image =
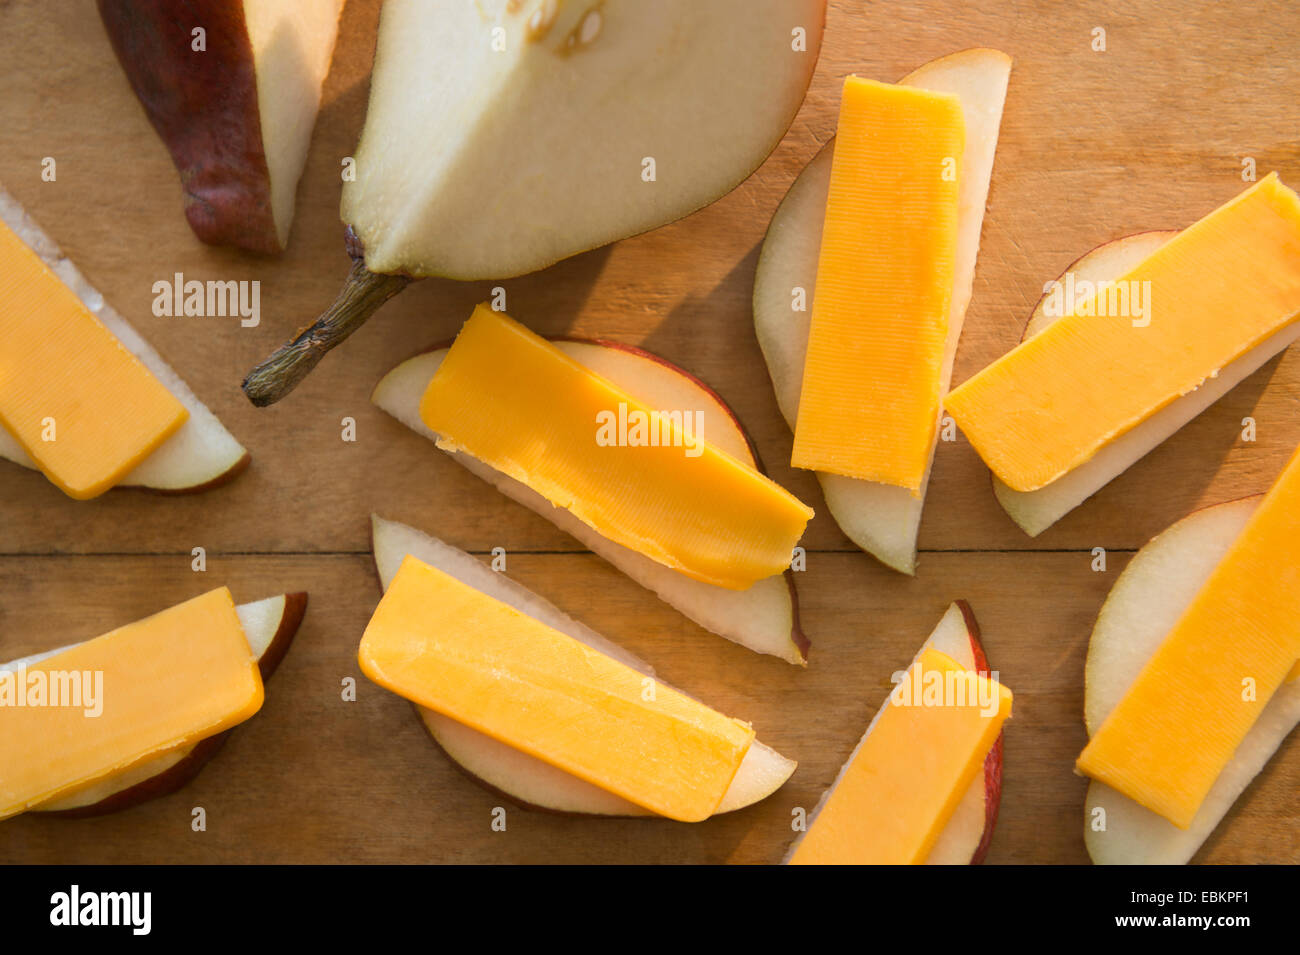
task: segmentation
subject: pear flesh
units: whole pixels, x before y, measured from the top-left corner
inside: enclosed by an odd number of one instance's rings
[[[263,407],[286,397],[330,350],[354,333],[381,305],[416,278],[437,277],[461,280],[504,279],[539,270],[566,258],[669,223],[710,204],[744,181],[779,143],[801,104],[817,63],[825,17],[825,0],[475,0],[387,0],[381,16],[367,118],[356,154],[345,168],[342,211],[352,269],[335,302],[312,324],[250,371],[242,387],[252,403]]]
[[[660,226],[707,205],[742,182],[776,146],[799,108],[817,60],[824,17],[823,0],[603,0],[487,0],[447,3],[388,0],[381,19],[367,119],[356,157],[356,178],[344,186],[342,214],[362,242],[369,271],[472,280],[522,275],[578,253]]]

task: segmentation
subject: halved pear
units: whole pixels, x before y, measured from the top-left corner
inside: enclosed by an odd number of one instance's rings
[[[129,808],[147,800],[172,793],[193,779],[225,742],[229,730],[189,746],[163,754],[138,764],[126,771],[98,781],[87,787],[34,807],[29,811],[75,818],[98,815]],[[287,652],[305,614],[308,594],[299,591],[236,606],[236,611],[264,681],[270,678]],[[0,664],[0,670],[11,670],[36,663],[78,645],[69,645]]]
[[[43,230],[25,212],[14,198],[0,187],[0,217],[78,297],[98,319],[187,409],[189,416],[180,428],[119,482],[119,486],[137,486],[170,493],[194,492],[209,489],[231,480],[249,465],[248,453],[160,356],[100,294]],[[4,428],[0,428],[0,457],[34,470],[38,468],[22,447]]]
[[[1039,490],[1028,492],[1015,491],[994,476],[992,480],[997,499],[1009,516],[1030,536],[1037,536],[1143,457],[1281,351],[1300,338],[1300,323],[1289,325],[1224,367],[1194,391],[1182,396],[1100,449],[1091,459]],[[1063,283],[1070,274],[1077,281],[1096,282],[1119,279],[1178,233],[1174,231],[1146,231],[1122,237],[1096,248],[1073,263],[1057,281]],[[1049,293],[1045,292],[1032,313],[1021,340],[1027,340],[1049,326],[1060,316],[1048,313]]]
[[[382,11],[367,120],[356,155],[356,179],[344,186],[342,211],[355,264],[342,294],[318,322],[252,371],[243,386],[254,404],[270,404],[287,394],[315,363],[412,278],[501,279],[538,270],[568,257],[674,221],[716,200],[747,178],[775,147],[799,109],[817,61],[825,14],[825,0],[483,0],[459,3],[388,0]]]
[[[1089,642],[1085,675],[1085,722],[1090,735],[1098,729],[1123,696],[1241,532],[1263,496],[1259,495],[1198,510],[1167,529],[1140,549],[1117,580],[1101,610]],[[1182,864],[1188,862],[1300,720],[1300,680],[1292,680],[1278,689],[1216,781],[1188,829],[1183,830],[1103,783],[1091,781],[1085,803],[1084,837],[1090,857],[1098,864]]]
[[[529,487],[466,453],[451,453],[451,458],[511,498],[547,519],[704,628],[761,653],[771,654],[799,665],[806,663],[810,643],[800,629],[793,572],[761,580],[745,591],[736,591],[700,582],[605,537],[565,509],[556,507]],[[761,470],[755,451],[731,409],[711,389],[682,369],[641,349],[617,343],[564,340],[555,342],[566,353],[655,409],[693,411],[708,424],[708,442]],[[436,436],[420,419],[419,402],[448,349],[442,348],[416,356],[396,367],[377,384],[371,401],[416,432],[434,441]]]
[[[279,252],[287,245],[298,182],[304,167],[324,81],[332,58],[343,0],[193,0],[180,7],[172,0],[98,0],[99,11],[124,72],[181,175],[187,220],[200,239],[211,244],[231,245],[258,252]],[[203,29],[202,50],[193,31]]]
[[[567,813],[625,816],[654,815],[643,808],[425,707],[415,707],[431,738],[474,779],[528,807]],[[412,555],[472,587],[651,677],[654,671],[641,660],[562,612],[548,601],[461,550],[409,526],[372,515],[373,551],[382,587],[386,588],[407,555]],[[756,740],[747,752],[716,813],[731,812],[762,800],[782,786],[797,765]]]
[[[753,297],[755,329],[782,413],[793,430],[797,418],[834,148],[833,138],[799,175],[772,219],[759,259]],[[1010,58],[995,49],[970,49],[928,63],[899,81],[904,85],[954,94],[960,98],[966,127],[966,146],[959,169],[959,217],[953,293],[940,390],[947,391],[960,333],[972,291],[977,254],[1011,64]],[[916,545],[929,471],[928,467],[919,499],[906,489],[817,471],[828,509],[846,535],[856,544],[890,567],[908,575],[915,572]],[[806,311],[795,311],[792,306],[795,288],[806,290]]]

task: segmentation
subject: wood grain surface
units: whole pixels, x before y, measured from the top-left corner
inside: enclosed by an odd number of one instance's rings
[[[851,546],[824,512],[809,525],[809,567],[798,581],[812,664],[804,671],[705,634],[540,518],[516,506],[368,403],[371,387],[395,362],[454,333],[490,285],[420,282],[391,303],[280,405],[257,411],[238,390],[242,374],[331,300],[347,268],[338,216],[340,160],[352,153],[363,121],[379,0],[348,0],[286,255],[272,260],[201,245],[185,225],[177,176],[120,71],[90,0],[0,0],[0,180],[252,451],[252,468],[229,487],[187,498],[116,490],[91,503],[69,501],[37,474],[0,464],[0,660],[93,635],[226,582],[241,601],[299,588],[312,594],[305,626],[269,688],[265,709],[181,792],[111,817],[73,821],[24,816],[0,824],[0,862],[778,862],[789,843],[791,808],[814,806],[885,694],[889,674],[907,661],[952,599],[968,598],[981,623],[990,660],[1017,695],[1006,737],[1004,800],[989,862],[1083,863],[1083,782],[1070,768],[1085,739],[1081,718],[1085,646],[1099,606],[1132,551],[1190,509],[1265,490],[1300,439],[1300,354],[1282,355],[1039,539],[1026,538],[997,507],[986,470],[965,440],[941,446],[922,529],[918,578],[894,575]],[[1300,185],[1300,9],[1287,0],[1238,4],[1189,2],[1066,3],[1049,0],[886,2],[832,0],[819,68],[805,105],[774,156],[733,194],[686,220],[506,284],[511,314],[543,333],[567,332],[639,343],[702,377],[735,406],[776,479],[823,512],[815,480],[788,467],[790,445],[752,332],[750,298],[758,250],[770,216],[795,175],[833,131],[841,77],[851,72],[890,81],[932,58],[974,45],[996,46],[1015,58],[971,306],[956,364],[958,383],[1014,345],[1043,284],[1092,246],[1134,230],[1183,227],[1241,190],[1244,156]],[[702,824],[570,818],[509,808],[505,833],[489,827],[497,798],[464,777],[427,740],[409,705],[360,677],[354,651],[380,591],[368,548],[370,512],[413,524],[479,554],[505,546],[510,574],[651,662],[664,678],[755,725],[761,738],[801,763],[789,784],[761,805]],[[1199,854],[1204,862],[1300,862],[1300,744],[1292,737]],[[155,318],[151,285],[178,272],[199,280],[260,279],[263,321],[249,330],[231,318]],[[189,569],[194,546],[207,548],[206,574]],[[57,182],[41,181],[42,158],[57,159]],[[194,806],[207,809],[207,831],[190,831]],[[1092,547],[1109,550],[1105,572],[1091,570]],[[1256,418],[1258,440],[1241,441],[1243,417]],[[342,418],[356,419],[356,443],[341,441]],[[357,678],[357,702],[340,699],[344,678]],[[1092,50],[1093,28],[1106,29],[1106,52]]]

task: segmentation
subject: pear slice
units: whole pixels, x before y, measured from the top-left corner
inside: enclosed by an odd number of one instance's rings
[[[986,758],[983,772],[977,775],[934,845],[926,861],[926,865],[981,864],[989,851],[999,811],[1002,788],[1003,734],[999,735]],[[981,639],[979,627],[971,606],[964,600],[958,600],[950,606],[919,652],[931,647],[946,654],[967,669],[989,676],[990,670]]]
[[[245,450],[161,357],[100,294],[52,240],[24,211],[15,199],[0,186],[0,219],[20,237],[118,340],[182,403],[190,415],[178,430],[122,479],[118,486],[136,486],[169,493],[197,492],[219,486],[234,478],[248,466],[250,458]],[[38,468],[22,447],[7,431],[0,427],[0,457],[34,470]]]
[[[562,259],[674,221],[715,201],[746,179],[770,153],[794,119],[817,63],[825,14],[825,0],[480,0],[458,3],[388,0],[382,11],[367,119],[356,154],[356,179],[344,184],[342,209],[355,265],[339,298],[314,325],[249,373],[243,387],[254,404],[267,405],[286,395],[330,348],[342,341],[412,278],[501,279],[538,270]]]
[[[772,654],[797,665],[805,665],[810,644],[800,629],[793,572],[763,579],[741,592],[700,582],[607,538],[563,508],[557,508],[537,492],[466,453],[454,453],[451,458],[519,503],[543,516],[702,627],[760,653]],[[637,347],[607,342],[558,341],[557,345],[576,360],[633,394],[652,408],[697,411],[712,423],[708,441],[735,457],[761,470],[756,454],[733,412],[715,392],[680,368]],[[374,389],[373,403],[431,441],[437,436],[425,426],[418,411],[421,398],[448,349],[443,348],[411,358],[388,373]]]
[[[172,155],[184,188],[186,217],[200,240],[266,253],[280,252],[287,245],[294,209],[297,184],[303,170],[324,82],[332,57],[343,0],[191,0],[181,8],[172,0],[98,0],[99,11],[119,60],[151,123]],[[202,28],[201,49],[193,31]]]
[[[799,175],[773,217],[760,254],[753,296],[754,326],[783,415],[793,430],[796,421],[806,353],[834,148],[833,138]],[[904,85],[953,94],[960,98],[966,127],[966,146],[959,169],[959,218],[953,294],[940,390],[947,391],[965,313],[971,296],[977,254],[1011,64],[1010,58],[995,49],[972,49],[952,54],[924,65],[899,82]],[[907,575],[915,572],[917,538],[929,473],[927,468],[919,499],[907,489],[817,471],[828,509],[848,538],[886,565]],[[807,292],[806,312],[792,310],[792,291],[800,287]]]
[[[1124,695],[1243,529],[1264,495],[1258,495],[1194,511],[1150,541],[1134,556],[1116,582],[1101,609],[1089,643],[1085,674],[1085,721],[1089,735],[1096,731]],[[1103,783],[1091,781],[1085,803],[1084,838],[1090,856],[1096,864],[1183,864],[1190,860],[1300,720],[1300,680],[1292,679],[1276,691],[1214,784],[1189,828],[1184,830]]]
[[[1030,536],[1037,536],[1142,458],[1281,351],[1300,338],[1300,323],[1289,325],[1233,361],[1191,393],[1182,396],[1099,450],[1091,459],[1041,489],[1025,492],[1013,490],[993,475],[994,494],[1008,515]],[[1063,283],[1072,274],[1075,281],[1101,282],[1120,278],[1176,235],[1178,231],[1152,231],[1128,235],[1099,246],[1073,263],[1057,281]],[[1047,313],[1049,295],[1045,293],[1034,309],[1021,340],[1026,340],[1042,331],[1060,317]]]
[[[643,808],[425,707],[415,707],[431,738],[474,779],[529,807],[567,813],[625,816],[654,815]],[[407,554],[413,556],[504,603],[650,677],[653,670],[636,657],[562,612],[548,601],[461,550],[409,526],[372,515],[373,551],[381,584],[386,589]],[[756,740],[747,752],[716,813],[731,812],[762,800],[780,788],[793,772],[797,764]]]
[[[193,779],[225,742],[229,730],[192,745],[157,756],[116,775],[100,780],[85,788],[39,805],[28,811],[74,818],[99,815],[132,807],[150,799],[172,793]],[[287,652],[305,614],[308,594],[300,592],[280,595],[237,606],[236,611],[264,682],[272,675]],[[78,645],[69,645],[0,664],[0,670],[13,670],[36,663]]]
[[[985,759],[983,772],[977,774],[938,837],[925,861],[926,865],[961,865],[982,863],[987,855],[999,811],[1002,786],[1003,737],[1000,733]],[[931,648],[946,654],[966,669],[989,675],[990,671],[980,637],[979,627],[970,605],[963,599],[950,605],[938,624],[918,651],[917,656]],[[889,705],[887,699],[870,724],[834,782],[826,791],[811,815],[815,815],[834,790],[885,707]],[[792,856],[801,834],[788,850],[786,858]]]

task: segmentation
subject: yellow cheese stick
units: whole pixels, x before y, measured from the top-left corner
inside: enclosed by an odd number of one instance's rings
[[[788,861],[796,865],[851,864],[917,864],[924,861],[984,762],[1012,708],[1012,692],[933,648],[923,651],[876,717]]]
[[[772,480],[708,442],[708,420],[686,423],[682,409],[652,409],[508,317],[480,305],[467,322],[427,387],[420,406],[421,419],[438,436],[440,448],[468,453],[540,493],[554,505],[565,508],[606,537],[696,579],[739,591],[788,567],[793,549],[813,512]]]
[[[366,629],[358,654],[362,672],[383,687],[656,813],[682,821],[700,821],[716,811],[754,738],[753,730],[656,681],[409,555],[394,577]]]
[[[1188,828],[1212,786],[1279,686],[1288,679],[1300,656],[1300,462],[1298,451],[1238,537],[1123,697],[1092,738],[1076,762],[1079,771],[1119,791],[1182,828]]]
[[[183,424],[189,412],[95,317],[80,300],[4,222],[0,220],[0,425],[10,432],[51,481],[77,500],[95,497],[114,485]]]
[[[849,77],[843,89],[791,465],[909,488],[918,497],[937,432],[957,240],[959,160],[964,151],[965,129],[960,101],[953,95]]]
[[[998,478],[1015,491],[1038,490],[1090,459],[1100,448],[1199,386],[1221,368],[1300,317],[1300,198],[1272,174],[1176,236],[1119,280],[1083,299],[1065,315],[954,390],[944,400],[945,407]]]

